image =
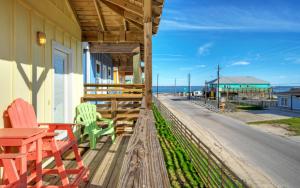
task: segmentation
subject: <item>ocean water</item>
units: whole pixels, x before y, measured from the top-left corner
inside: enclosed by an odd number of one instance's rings
[[[189,90],[188,91],[188,86],[176,86],[176,88],[173,86],[159,86],[158,89],[158,93],[174,93],[176,89],[176,93],[181,92],[188,92]],[[191,90],[192,92],[195,91],[202,91],[203,87],[204,86],[191,86]],[[155,86],[152,87],[152,92],[155,93],[157,92],[157,87]]]
[[[159,86],[158,89],[158,93],[174,93],[175,91],[175,87],[173,86]],[[300,87],[298,86],[274,86],[273,88],[273,92],[284,92],[288,91],[292,88],[296,87]],[[188,86],[176,86],[176,92],[188,92]],[[204,87],[205,86],[191,86],[191,91],[202,91]],[[158,87],[154,86],[152,88],[153,93],[156,93],[157,88]]]

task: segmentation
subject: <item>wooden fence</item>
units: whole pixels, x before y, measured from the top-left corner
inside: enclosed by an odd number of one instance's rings
[[[84,102],[90,102],[96,104],[98,112],[105,118],[109,118],[114,120],[116,124],[118,133],[124,131],[127,127],[131,127],[136,120],[138,119],[143,96],[144,96],[144,85],[140,84],[84,84],[84,95],[81,100]]]
[[[242,180],[214,154],[208,146],[207,146],[193,133],[167,108],[158,100],[154,97],[154,102],[162,115],[166,119],[169,124],[171,130],[178,142],[185,150],[189,156],[194,166],[205,186],[206,187],[240,187],[248,187],[243,180]]]

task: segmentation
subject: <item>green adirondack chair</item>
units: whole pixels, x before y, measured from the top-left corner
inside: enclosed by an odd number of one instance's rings
[[[76,123],[84,125],[84,135],[88,135],[89,136],[90,146],[91,149],[95,149],[97,141],[98,138],[104,135],[110,135],[113,143],[114,143],[115,139],[115,132],[113,124],[113,120],[109,119],[102,118],[101,114],[97,112],[96,107],[97,106],[92,104],[86,103],[82,103],[76,107],[76,120],[75,118]],[[108,128],[102,128],[96,123],[100,121],[108,124]]]

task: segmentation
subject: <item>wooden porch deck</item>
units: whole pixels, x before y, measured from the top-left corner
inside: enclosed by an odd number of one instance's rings
[[[83,161],[90,171],[89,181],[80,185],[80,187],[93,188],[116,187],[120,188],[127,187],[149,187],[153,188],[170,187],[167,171],[165,167],[164,159],[157,136],[152,111],[142,109],[138,120],[135,126],[133,134],[124,134],[117,136],[115,143],[113,145],[109,136],[105,136],[99,139],[95,150],[90,150],[87,142],[79,145],[80,150],[85,151],[82,155]],[[57,177],[52,175],[48,175],[43,177],[44,184],[60,185],[60,179]],[[66,167],[69,168],[75,165],[71,155],[68,155],[64,160]]]
[[[112,187],[116,187],[117,185],[120,173],[120,168],[122,165],[130,137],[130,135],[121,135],[116,138],[114,145],[108,136],[102,137],[98,142],[95,150],[90,150],[88,142],[79,145],[79,149],[83,152],[82,157],[84,164],[88,167],[90,171],[89,182],[85,183],[83,182],[79,187],[93,188]],[[52,175],[47,175],[43,180],[45,185],[60,185],[60,180],[58,176]],[[69,168],[76,165],[72,155],[68,155],[64,160],[64,163],[68,169]]]

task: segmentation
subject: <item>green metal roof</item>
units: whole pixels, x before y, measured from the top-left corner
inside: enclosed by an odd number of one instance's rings
[[[219,83],[222,84],[270,84],[269,82],[250,76],[237,76],[235,77],[220,77]],[[217,79],[215,79],[210,81],[209,80],[208,84],[217,84]]]

